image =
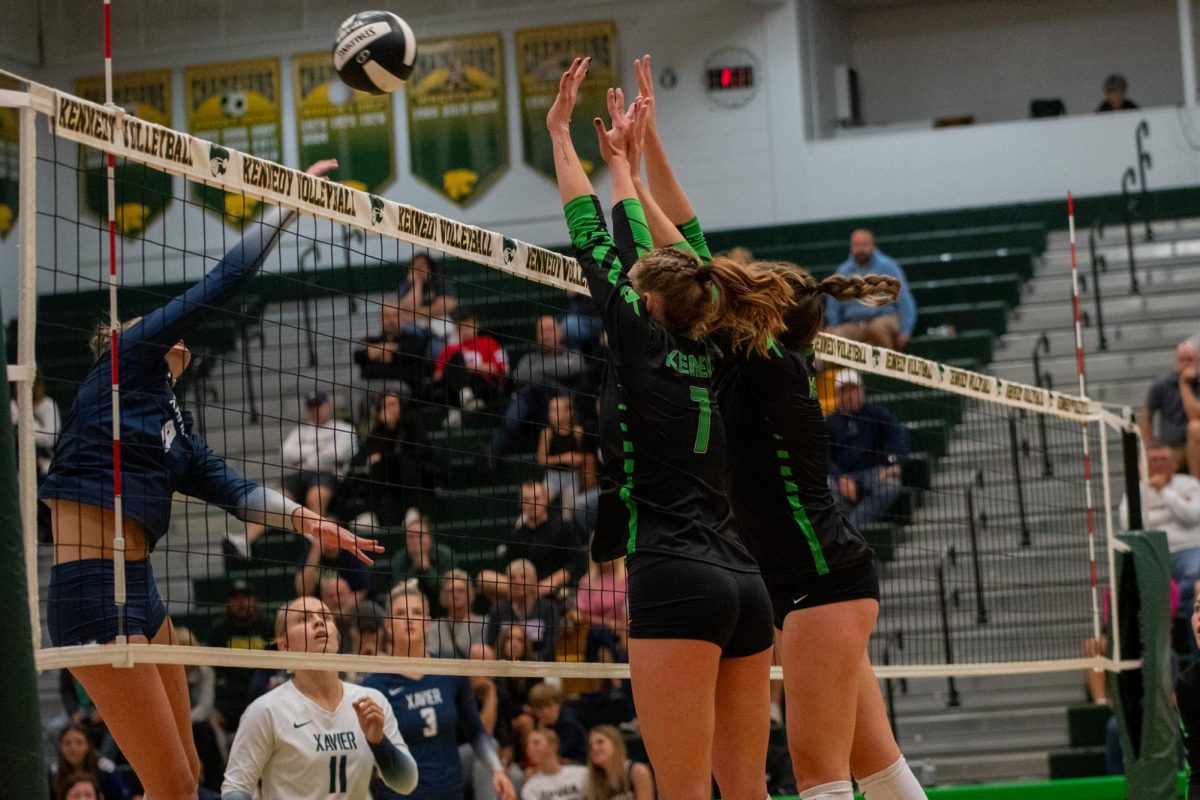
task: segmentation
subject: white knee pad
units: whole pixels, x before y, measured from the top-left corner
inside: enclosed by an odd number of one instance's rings
[[[801,800],[854,800],[853,788],[850,781],[835,781],[812,787],[800,793]]]
[[[872,775],[857,779],[859,787],[867,800],[926,800],[926,794],[902,755],[898,760],[888,767]]]

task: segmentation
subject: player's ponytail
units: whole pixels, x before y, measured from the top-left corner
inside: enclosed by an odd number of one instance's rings
[[[728,334],[735,349],[765,353],[770,339],[784,329],[784,312],[793,303],[791,287],[782,277],[754,266],[744,266],[720,255],[705,265],[693,252],[672,248],[659,248],[648,253],[635,264],[639,292],[657,292],[662,304],[661,316],[667,328],[701,339],[720,329]]]
[[[894,277],[877,275],[855,276],[832,275],[818,282],[812,275],[802,268],[789,262],[759,262],[755,265],[783,277],[793,289],[795,302],[786,315],[787,330],[780,336],[780,341],[790,350],[805,350],[823,327],[826,296],[839,301],[857,301],[872,306],[886,305],[896,300],[900,291],[900,282]]]
[[[109,322],[99,322],[94,327],[88,341],[88,345],[94,359],[98,359],[109,354],[112,337],[112,329]],[[120,323],[120,329],[124,332],[143,318],[139,316]]]

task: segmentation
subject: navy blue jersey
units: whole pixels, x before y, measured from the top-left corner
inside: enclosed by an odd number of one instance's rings
[[[399,674],[374,674],[363,680],[363,686],[379,690],[388,699],[396,718],[399,730],[417,764],[420,777],[416,788],[410,795],[400,795],[384,788],[381,792],[381,798],[397,798],[406,797],[410,800],[456,800],[463,796],[464,786],[458,749],[459,725],[463,727],[466,740],[474,745],[488,737],[481,722],[474,694],[468,677],[427,675],[416,679]]]
[[[731,354],[720,367],[717,395],[729,443],[728,477],[730,498],[744,542],[758,561],[766,583],[806,579],[871,560],[873,554],[861,533],[840,513],[828,482],[828,433],[815,388],[815,371],[808,357],[773,345],[766,356]]]
[[[121,334],[118,359],[121,411],[121,447],[123,515],[141,524],[151,547],[167,532],[174,491],[201,499],[238,515],[257,485],[239,476],[193,430],[192,417],[181,409],[172,386],[172,376],[165,360],[166,353],[234,296],[258,270],[286,224],[275,210],[233,247],[209,273],[187,291],[149,313]],[[68,500],[109,509],[113,507],[113,476],[111,358],[106,354],[95,362],[80,384],[74,403],[66,416],[49,473],[39,492],[42,500]]]
[[[726,493],[726,440],[715,398],[714,362],[718,355],[715,346],[668,330],[651,320],[626,273],[649,247],[650,238],[640,203],[635,199],[624,200],[613,208],[613,235],[608,233],[598,199],[594,195],[575,198],[564,207],[576,256],[588,281],[591,297],[603,321],[611,354],[601,390],[600,411],[601,452],[600,501],[592,549],[594,560],[602,561],[637,552],[651,552],[709,562],[740,571],[757,571],[752,558],[738,538]]]

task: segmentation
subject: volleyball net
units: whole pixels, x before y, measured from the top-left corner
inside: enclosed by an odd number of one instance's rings
[[[239,152],[46,87],[30,84],[1,96],[39,136],[21,139],[21,297],[13,375],[18,381],[21,477],[39,668],[149,661],[269,669],[321,667],[357,672],[408,672],[578,678],[581,691],[624,676],[627,617],[622,563],[592,564],[586,551],[596,512],[596,394],[605,361],[605,343],[576,262],[563,254],[424,211]],[[1108,587],[1118,500],[1126,484],[1118,441],[1128,425],[1087,400],[982,374],[977,363],[942,363],[822,335],[817,346],[835,448],[833,490],[875,549],[882,579],[881,615],[869,649],[882,677],[996,674],[1120,666],[1102,656],[1083,658],[1084,642],[1117,628]],[[207,502],[175,495],[170,527],[149,558],[169,617],[182,633],[174,644],[50,647],[46,588],[52,556],[47,519],[31,499],[55,444],[30,368],[36,361],[45,395],[66,413],[95,359],[87,344],[97,324],[110,323],[110,266],[114,262],[118,317],[128,321],[157,309],[198,281],[244,239],[275,241],[258,273],[184,337],[193,359],[174,389],[196,432],[245,477],[282,492],[386,547],[371,567],[287,532],[244,523]],[[340,633],[340,653],[281,652],[273,648],[275,610],[300,594],[323,598]],[[432,662],[399,644],[418,640],[421,627]],[[106,152],[115,156],[110,207]],[[278,207],[293,218],[278,228]]]

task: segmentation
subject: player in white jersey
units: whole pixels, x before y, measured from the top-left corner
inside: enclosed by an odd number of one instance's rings
[[[396,791],[407,795],[417,784],[417,766],[402,738],[389,702],[377,691],[341,681],[335,670],[296,670],[291,680],[255,700],[243,714],[231,749],[222,789],[221,800],[328,800],[332,798],[369,799],[369,785],[376,766],[386,784]],[[315,596],[291,600],[279,613],[276,622],[276,640],[279,650],[306,652],[338,652],[338,635],[328,608]]]

